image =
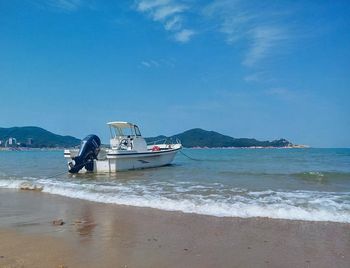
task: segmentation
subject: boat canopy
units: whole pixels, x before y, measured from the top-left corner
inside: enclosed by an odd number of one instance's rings
[[[128,122],[120,121],[115,121],[113,122],[108,122],[107,124],[110,128],[112,138],[116,138],[118,136],[141,136],[140,130],[139,129],[137,125]]]
[[[109,122],[106,124],[113,127],[124,128],[129,128],[134,126],[134,124],[128,122],[120,121],[115,121],[111,122]]]

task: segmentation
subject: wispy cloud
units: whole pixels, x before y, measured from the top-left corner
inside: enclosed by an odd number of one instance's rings
[[[265,71],[258,71],[248,74],[243,78],[245,82],[250,83],[260,83],[269,84],[278,82],[278,79],[274,77],[270,71],[263,70]]]
[[[65,12],[71,12],[75,11],[81,7],[86,4],[86,0],[85,2],[81,0],[37,0],[32,2],[35,4],[41,7],[46,7]]]
[[[162,6],[156,9],[153,15],[154,20],[159,21],[163,21],[172,16],[175,14],[181,13],[188,8],[184,5],[180,5],[176,4],[177,5],[168,5]]]
[[[146,61],[142,61],[141,63],[144,67],[151,68],[152,66],[152,64],[150,62]]]
[[[287,16],[288,12],[284,11],[280,8],[277,8],[273,5],[265,5],[260,1],[225,0],[215,0],[203,9],[203,13],[206,17],[216,21],[218,25],[217,29],[226,36],[226,40],[228,44],[234,45],[239,42],[244,42],[249,45],[242,64],[249,67],[253,67],[261,61],[273,55],[276,50],[282,48],[292,36],[288,29],[284,20]]]
[[[194,35],[195,31],[191,29],[184,28],[184,17],[186,12],[190,7],[186,4],[177,0],[136,0],[136,10],[146,15],[153,20],[162,24],[165,30],[171,32],[174,40],[183,43],[190,41],[191,37]]]
[[[148,59],[150,60],[145,60],[141,61],[140,67],[147,68],[147,69],[150,68],[167,67],[174,67],[175,65],[175,63],[173,59],[158,59],[160,60]]]
[[[297,96],[295,92],[289,89],[282,87],[278,88],[272,88],[267,90],[266,89],[264,93],[269,96],[272,96],[277,97],[280,99],[289,101],[295,99]]]
[[[141,64],[142,66],[147,68],[158,67],[160,66],[160,63],[154,60],[145,60],[141,62]]]
[[[244,79],[247,82],[257,82],[261,80],[262,74],[261,72],[256,72],[258,73],[253,73],[245,76]]]
[[[289,37],[284,28],[277,26],[257,26],[249,32],[248,31],[251,44],[250,48],[243,62],[244,65],[248,66],[252,66],[262,59],[269,57],[273,53],[273,49],[278,47],[282,42],[288,40]]]
[[[162,6],[167,4],[171,1],[169,0],[158,0],[150,1],[152,0],[146,1],[141,1],[141,0],[137,2],[137,9],[142,12],[151,10],[160,6]]]
[[[176,33],[174,37],[176,41],[183,43],[185,43],[189,41],[190,39],[195,33],[194,31],[188,29],[184,29]]]
[[[182,20],[180,16],[175,16],[169,20],[165,22],[164,27],[165,29],[169,31],[172,30],[177,31],[175,30],[180,30],[182,26]]]

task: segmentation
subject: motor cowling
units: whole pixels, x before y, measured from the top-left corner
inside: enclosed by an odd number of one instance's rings
[[[96,135],[91,134],[84,138],[81,143],[80,148],[78,155],[72,158],[73,161],[69,162],[68,167],[69,165],[69,172],[72,173],[78,173],[84,166],[87,171],[93,171],[93,160],[97,158],[100,148],[101,143],[100,138]]]

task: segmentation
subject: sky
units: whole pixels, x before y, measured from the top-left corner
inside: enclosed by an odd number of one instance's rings
[[[55,133],[82,138],[91,133],[99,135],[106,142],[109,134],[106,121],[128,121],[138,124],[144,136],[171,135],[196,127],[215,131],[235,137],[251,137],[264,140],[285,138],[296,144],[306,144],[316,147],[350,147],[350,1],[316,1],[204,0],[138,0],[134,1],[62,0],[0,0],[0,127],[25,126],[39,126]]]

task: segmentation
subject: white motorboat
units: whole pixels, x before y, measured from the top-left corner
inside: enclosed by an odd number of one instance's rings
[[[110,129],[111,136],[110,141],[110,149],[105,149],[101,148],[101,142],[98,136],[94,135],[87,136],[82,142],[79,150],[64,150],[64,156],[68,161],[69,172],[74,173],[90,171],[91,172],[114,172],[126,170],[139,169],[163,166],[168,165],[172,162],[176,154],[182,147],[180,140],[172,141],[163,140],[162,144],[154,142],[152,145],[147,145],[146,141],[141,135],[140,131],[137,125],[127,122],[117,121],[107,123]]]

